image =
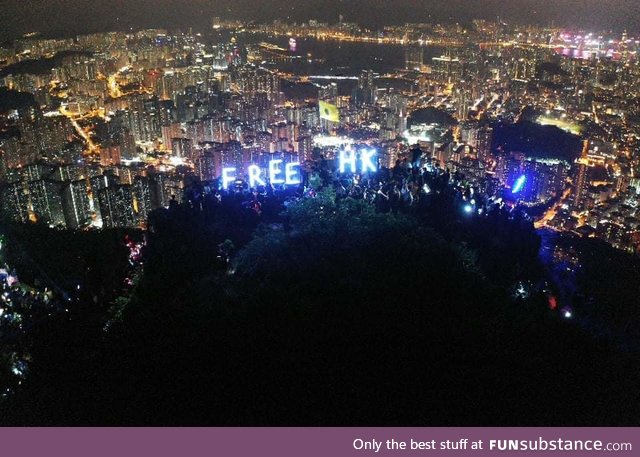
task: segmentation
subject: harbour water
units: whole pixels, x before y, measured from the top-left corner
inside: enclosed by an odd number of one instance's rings
[[[407,47],[397,44],[390,44],[328,40],[321,40],[313,38],[294,38],[296,42],[295,50],[291,51],[289,41],[291,37],[285,36],[272,37],[264,35],[246,35],[242,41],[248,44],[253,43],[267,42],[287,50],[286,54],[292,58],[277,63],[278,68],[284,71],[305,76],[321,75],[345,77],[358,75],[364,70],[371,70],[381,75],[395,72],[400,69],[405,69],[406,61]],[[429,66],[432,58],[442,55],[443,48],[423,45],[422,50],[424,64]]]

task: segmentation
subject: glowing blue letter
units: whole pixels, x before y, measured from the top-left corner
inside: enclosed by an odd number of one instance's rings
[[[285,169],[285,183],[288,185],[296,185],[301,183],[299,172],[298,167],[299,169],[300,163],[290,163],[286,164]]]
[[[351,169],[351,173],[356,173],[356,157],[355,152],[341,150],[339,157],[339,167],[340,173],[345,173],[347,164]]]
[[[515,194],[521,192],[524,187],[526,180],[526,175],[521,175],[517,180],[514,185],[512,189],[512,193]]]
[[[236,168],[230,167],[228,168],[224,168],[222,169],[222,173],[223,189],[227,189],[229,184],[235,180],[236,178],[235,176]]]
[[[264,186],[267,184],[260,178],[261,170],[258,165],[251,165],[248,167],[249,183],[250,187],[255,187],[259,185]]]
[[[377,170],[376,164],[372,160],[376,153],[377,152],[373,149],[369,150],[363,150],[361,153],[361,173],[365,173],[370,171],[375,173]]]
[[[284,184],[286,181],[280,178],[276,178],[276,176],[281,174],[282,172],[280,165],[283,161],[278,159],[276,160],[271,160],[269,163],[269,173],[270,181],[272,185],[280,184]]]

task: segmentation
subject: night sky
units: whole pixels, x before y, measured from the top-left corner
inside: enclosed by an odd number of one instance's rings
[[[570,27],[596,29],[628,29],[632,35],[640,30],[640,17],[637,0],[110,0],[0,0],[0,39],[6,39],[30,31],[38,31],[50,34],[71,34],[95,31],[148,27],[185,27],[191,25],[198,31],[208,26],[212,16],[216,16],[264,21],[278,18],[299,21],[315,18],[336,23],[339,13],[343,14],[346,21],[355,21],[372,26],[388,23],[443,21],[450,20],[464,22],[476,17],[492,19],[499,15],[509,21],[549,24],[553,21],[557,24]]]

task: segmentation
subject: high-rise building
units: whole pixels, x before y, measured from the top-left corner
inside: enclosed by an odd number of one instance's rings
[[[182,137],[181,127],[179,123],[173,123],[168,125],[164,125],[161,127],[162,135],[162,142],[164,150],[171,150],[172,146],[172,142],[174,138],[178,138]]]
[[[126,185],[117,185],[104,188],[97,192],[97,198],[103,225],[104,228],[125,227],[135,227],[139,225],[134,210],[132,191],[132,186]]]
[[[100,149],[100,161],[101,165],[106,167],[120,165],[121,161],[121,153],[120,146],[116,145],[108,145],[110,146],[105,146]]]
[[[0,205],[0,209],[5,216],[11,220],[22,223],[29,221],[29,196],[27,191],[24,186],[23,182],[16,182],[8,185],[1,189],[0,196],[1,196]]]
[[[406,48],[405,59],[405,69],[411,71],[422,71],[424,64],[424,51],[422,47],[418,46],[411,46]]]
[[[196,165],[199,178],[203,181],[210,181],[216,179],[216,168],[215,164],[216,160],[213,154],[213,151],[206,151],[201,155],[199,156],[196,162]]]
[[[375,102],[376,98],[375,76],[373,70],[363,70],[358,79],[358,84],[353,97],[356,106],[371,105]]]
[[[134,178],[133,186],[133,207],[134,215],[139,226],[145,226],[148,216],[152,209],[151,187],[149,179],[145,177],[138,176]]]
[[[301,163],[313,160],[313,143],[311,135],[304,135],[300,136],[296,142],[296,151]]]
[[[477,149],[477,145],[479,129],[477,122],[462,121],[459,125],[459,141],[472,147]]]
[[[6,182],[8,174],[8,169],[9,169],[8,165],[7,156],[6,152],[4,151],[0,148],[0,186],[4,183]]]
[[[58,182],[46,179],[40,179],[28,183],[29,197],[32,211],[36,219],[55,226],[65,226],[65,219],[62,205],[61,186]]]
[[[579,211],[583,206],[583,201],[586,195],[587,188],[588,184],[587,179],[588,162],[589,140],[584,140],[583,144],[583,148],[580,159],[577,160],[578,170],[575,190],[574,205]]]
[[[151,173],[148,178],[149,182],[149,191],[150,205],[151,209],[164,208],[169,207],[170,198],[166,191],[166,186],[167,176],[163,173]]]
[[[440,57],[436,57],[432,59],[432,73],[435,78],[441,82],[450,83],[461,78],[462,76],[463,66],[459,58],[452,56],[449,51]]]
[[[191,140],[187,138],[171,138],[171,144],[172,156],[179,158],[186,158],[192,160],[193,158],[193,144]]]
[[[490,126],[485,126],[477,130],[477,134],[475,147],[477,151],[478,159],[485,162],[492,160],[493,156],[492,148],[493,138],[493,130]]]
[[[64,183],[62,193],[62,205],[66,226],[71,229],[79,229],[84,227],[91,222],[91,215],[87,181],[85,180],[78,180]]]

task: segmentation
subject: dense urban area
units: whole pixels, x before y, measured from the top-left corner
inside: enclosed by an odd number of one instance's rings
[[[329,424],[608,425],[637,425],[640,331],[640,37],[626,31],[596,32],[478,20],[467,25],[414,23],[370,29],[338,17],[335,23],[248,22],[213,18],[209,30],[135,30],[53,38],[31,33],[0,47],[0,409],[10,424]]]

